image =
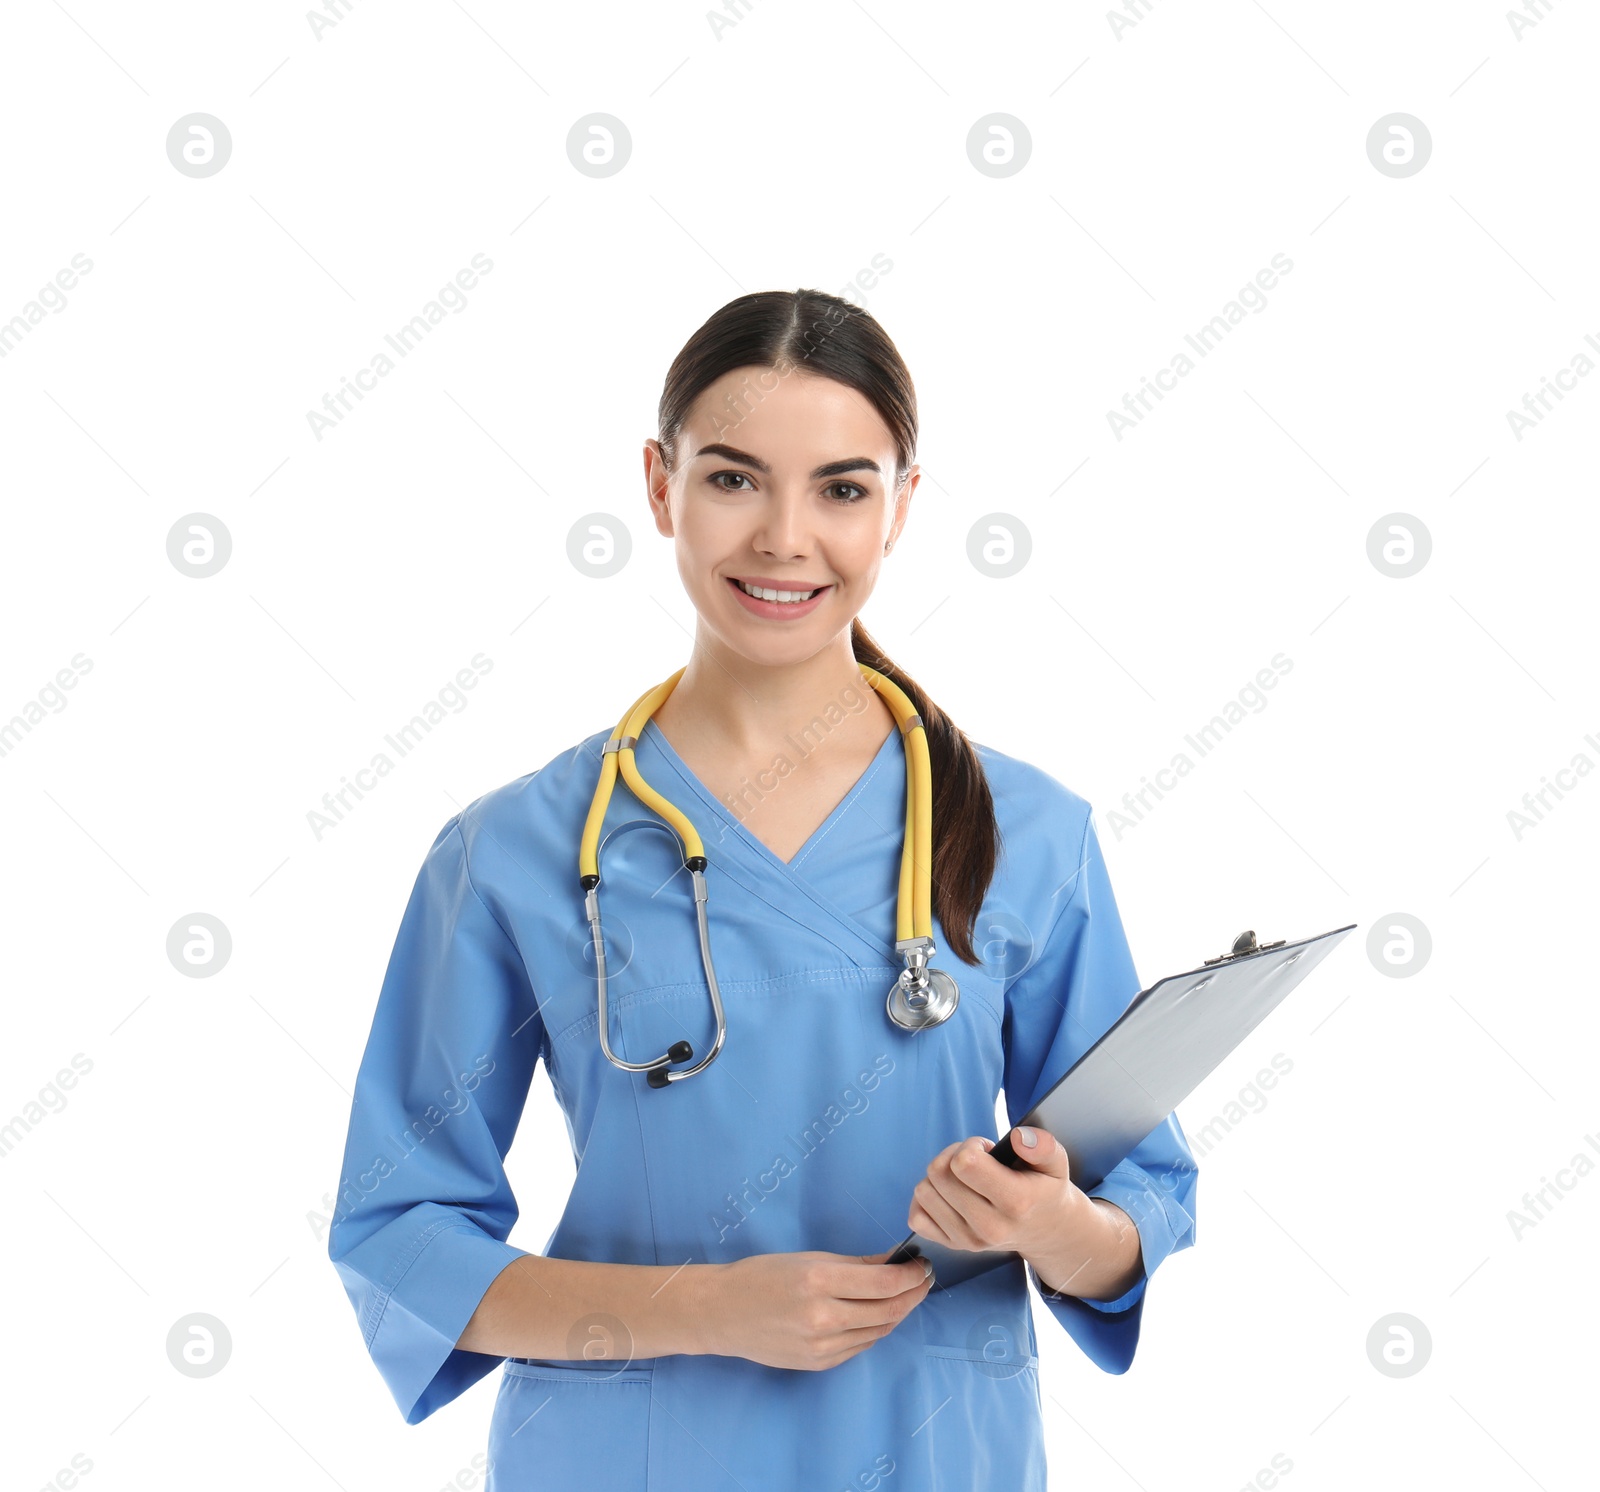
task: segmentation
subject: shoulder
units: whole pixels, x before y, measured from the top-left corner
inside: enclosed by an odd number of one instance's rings
[[[994,801],[995,817],[1000,834],[1000,853],[993,888],[1002,904],[1032,909],[1039,898],[1046,898],[1050,909],[1039,913],[1048,919],[1062,907],[1059,899],[1063,892],[1076,893],[1083,884],[1081,870],[1098,849],[1089,801],[1040,766],[974,741]]]
[[[533,770],[481,794],[450,819],[439,832],[442,840],[458,829],[474,880],[502,871],[532,875],[543,881],[547,870],[569,869],[576,879],[578,844],[598,779],[603,743],[610,737],[612,726],[590,733]]]
[[[1074,849],[1081,843],[1092,815],[1091,803],[1039,766],[974,740],[973,745],[983,767],[995,804],[996,818],[1003,834],[1044,833],[1071,838]]]

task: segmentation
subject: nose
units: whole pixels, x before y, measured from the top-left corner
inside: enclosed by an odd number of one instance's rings
[[[769,495],[761,510],[760,518],[751,542],[759,552],[784,560],[807,557],[813,549],[810,506],[804,493],[784,495],[775,492]]]

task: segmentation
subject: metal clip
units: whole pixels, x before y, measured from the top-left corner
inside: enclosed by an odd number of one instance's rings
[[[1245,930],[1235,939],[1230,952],[1204,960],[1205,965],[1211,965],[1243,956],[1269,950],[1284,945],[1286,940],[1282,939],[1266,944],[1258,944],[1254,930]]]

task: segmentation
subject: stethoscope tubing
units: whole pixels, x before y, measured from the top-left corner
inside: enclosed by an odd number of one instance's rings
[[[715,974],[709,939],[705,874],[708,864],[703,843],[689,818],[647,783],[637,765],[634,749],[646,723],[679,682],[687,665],[640,696],[627,710],[603,748],[600,773],[579,845],[579,872],[596,960],[601,1045],[606,1058],[622,1070],[647,1073],[650,1086],[659,1087],[704,1071],[721,1051],[726,1037],[726,1019]],[[701,957],[716,1023],[716,1035],[709,1053],[691,1068],[669,1068],[670,1063],[692,1060],[690,1043],[679,1040],[663,1056],[641,1063],[621,1059],[610,1050],[607,1011],[607,975],[599,899],[601,830],[619,771],[637,798],[666,821],[634,820],[614,828],[604,840],[633,827],[650,827],[676,834],[693,881]],[[932,848],[931,763],[924,724],[907,694],[885,675],[858,661],[858,670],[888,703],[902,735],[907,771],[906,813],[897,900],[896,947],[907,965],[890,989],[885,1005],[892,1021],[911,1031],[942,1023],[955,1010],[960,992],[949,973],[927,967],[933,953],[931,889]]]
[[[685,1078],[703,1071],[718,1055],[725,1041],[727,1025],[711,952],[707,916],[707,894],[703,870],[692,871],[700,950],[716,1023],[716,1035],[710,1051],[693,1067],[672,1071],[670,1078]],[[586,898],[593,898],[592,914],[589,919],[598,980],[598,1013],[600,1041],[604,1055],[614,1065],[626,1071],[653,1073],[661,1068],[664,1059],[658,1058],[645,1062],[631,1062],[616,1056],[610,1046],[608,1036],[607,994],[608,980],[605,947],[596,886],[586,891]],[[607,833],[600,848],[624,832],[645,828],[673,835],[672,829],[663,822],[637,818],[616,826]],[[665,1060],[683,1062],[693,1057],[688,1043],[682,1042],[669,1049]]]

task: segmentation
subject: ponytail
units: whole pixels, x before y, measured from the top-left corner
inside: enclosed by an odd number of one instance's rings
[[[991,792],[979,757],[968,738],[905,672],[891,661],[857,619],[852,622],[851,637],[855,660],[887,676],[909,696],[923,722],[929,749],[933,790],[932,910],[944,932],[951,953],[970,965],[979,963],[971,940],[977,916],[996,867],[1001,842]]]

